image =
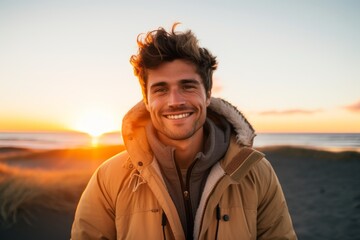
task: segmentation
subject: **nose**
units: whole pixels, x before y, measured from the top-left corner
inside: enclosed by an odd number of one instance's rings
[[[185,105],[185,98],[182,96],[183,95],[176,90],[172,90],[170,94],[168,100],[168,107],[173,107],[173,108]]]

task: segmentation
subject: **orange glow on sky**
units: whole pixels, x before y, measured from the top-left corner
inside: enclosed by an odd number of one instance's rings
[[[107,2],[49,1],[38,4],[32,1],[0,1],[0,131],[81,131],[96,136],[108,131],[117,131],[121,128],[122,116],[142,98],[140,87],[129,61],[130,56],[137,52],[136,38],[140,34],[161,27],[169,30],[174,22],[181,22],[176,31],[192,30],[198,38],[201,46],[207,48],[217,57],[219,64],[214,74],[213,94],[226,99],[244,113],[258,132],[360,132],[360,80],[359,61],[360,23],[359,4],[355,1],[276,1],[265,5],[256,1],[230,1],[226,4],[220,1],[213,1],[209,4],[192,4],[190,9],[185,1],[163,2],[160,8],[151,1],[140,0],[140,2],[129,1],[125,2],[115,1]],[[137,21],[132,21],[134,12],[139,12],[139,5],[146,10],[137,15]]]
[[[345,111],[338,111],[336,112],[327,112],[319,114],[309,115],[298,115],[276,116],[251,115],[249,116],[257,132],[301,132],[318,133],[325,132],[334,133],[353,133],[360,132],[360,114],[354,113],[349,113]]]
[[[7,132],[21,132],[42,131],[70,131],[73,129],[70,129],[62,123],[60,122],[52,121],[48,119],[33,119],[29,117],[27,118],[19,118],[3,117],[5,118],[0,118],[0,131]]]
[[[266,116],[259,114],[245,114],[257,132],[335,132],[343,133],[360,132],[360,114],[345,112],[347,111],[339,111],[337,112],[332,112],[312,115]],[[118,131],[121,129],[121,116],[100,110],[93,110],[77,114],[77,116],[73,116],[71,121],[62,122],[48,119],[14,118],[0,118],[0,131],[78,131],[87,133],[93,137],[94,145],[96,145],[97,138],[104,133]]]

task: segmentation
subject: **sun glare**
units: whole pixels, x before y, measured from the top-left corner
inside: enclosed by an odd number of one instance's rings
[[[97,146],[99,142],[99,138],[102,134],[114,131],[118,131],[119,125],[115,116],[112,115],[103,111],[96,111],[92,110],[94,111],[89,111],[81,114],[75,122],[72,127],[72,129],[89,134],[92,138],[92,145]]]

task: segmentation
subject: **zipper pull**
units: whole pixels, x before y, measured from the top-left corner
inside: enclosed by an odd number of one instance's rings
[[[184,197],[185,200],[189,200],[189,192],[185,190],[183,193]]]

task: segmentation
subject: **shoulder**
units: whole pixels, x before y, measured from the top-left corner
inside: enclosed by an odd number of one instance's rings
[[[100,165],[93,175],[92,181],[96,181],[100,188],[104,189],[106,191],[111,195],[116,195],[119,190],[119,187],[122,186],[124,181],[127,181],[133,170],[132,164],[129,155],[126,150],[110,158]]]
[[[129,168],[130,162],[129,154],[128,154],[126,150],[119,153],[108,159],[99,166],[98,171],[105,172],[109,173],[110,175],[112,172],[116,172],[123,168],[125,169]]]
[[[255,164],[253,166],[251,170],[253,172],[257,174],[260,178],[264,178],[266,179],[270,177],[274,174],[275,174],[274,170],[271,164],[265,156],[263,156],[263,158]]]
[[[249,179],[253,184],[257,192],[259,202],[261,202],[265,199],[270,198],[279,192],[281,196],[282,193],[281,185],[279,181],[275,171],[270,162],[264,157],[259,161],[255,164],[253,166],[250,170],[246,177],[248,181]]]
[[[276,174],[270,162],[264,157],[261,160],[254,164],[247,174],[247,178],[251,179],[253,183],[257,186],[257,189],[261,192],[268,190],[270,187],[278,184]]]
[[[247,147],[235,145],[233,145],[224,161],[222,165],[226,174],[230,176],[234,180],[239,183],[244,182],[244,178],[249,183],[255,184],[259,189],[265,189],[271,185],[268,184],[276,184],[277,178],[274,170],[270,162],[266,158],[265,154],[251,147]]]
[[[240,145],[234,143],[230,145],[227,153],[221,163],[222,166],[226,174],[230,176],[234,180],[238,182],[245,176],[250,172],[257,172],[262,171],[263,168],[267,166],[267,160],[264,158],[264,154],[251,147],[240,146]]]

